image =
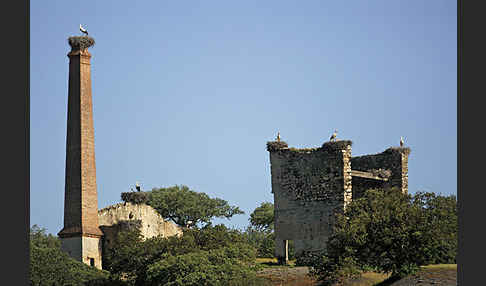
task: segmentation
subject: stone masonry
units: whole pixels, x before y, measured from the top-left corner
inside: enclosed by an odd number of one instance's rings
[[[121,231],[125,230],[124,225],[128,225],[123,222],[140,222],[139,229],[143,238],[149,238],[157,236],[166,237],[183,235],[182,229],[174,223],[164,220],[156,210],[150,206],[145,204],[135,204],[127,202],[123,202],[102,209],[98,211],[99,221],[100,227],[104,234],[103,239],[103,250],[110,248],[115,240],[117,234]]]
[[[66,159],[65,182],[64,227],[58,234],[61,239],[61,249],[77,260],[101,269],[101,238],[103,234],[99,227],[96,175],[93,114],[91,85],[90,62],[91,55],[87,49],[95,42],[91,37],[72,37],[68,40],[72,50],[68,53],[69,61],[69,78]]]
[[[410,148],[390,148],[380,154],[355,157],[351,157],[351,148],[352,142],[347,140],[342,140],[333,142],[326,142],[321,147],[304,149],[288,148],[288,144],[282,141],[267,142],[267,149],[270,153],[272,193],[274,194],[275,220],[275,254],[281,263],[288,263],[288,241],[293,239],[296,255],[325,249],[327,239],[331,233],[336,214],[342,212],[353,198],[359,198],[367,189],[397,187],[406,193],[408,188],[408,156],[410,152]]]

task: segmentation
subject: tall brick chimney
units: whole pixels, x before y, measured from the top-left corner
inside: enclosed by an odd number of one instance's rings
[[[101,243],[102,232],[99,227],[96,177],[95,154],[90,67],[90,54],[87,49],[94,44],[94,39],[86,36],[70,37],[68,41],[72,50],[68,53],[69,61],[68,115],[67,122],[67,134],[66,157],[64,215],[64,227],[58,234],[61,239],[61,249],[77,260],[101,269],[101,256],[102,252]]]

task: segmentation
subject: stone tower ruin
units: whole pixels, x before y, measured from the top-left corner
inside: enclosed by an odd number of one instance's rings
[[[392,147],[379,154],[352,157],[351,152],[352,141],[342,140],[324,143],[321,147],[301,149],[289,148],[285,142],[279,140],[266,143],[270,155],[272,192],[274,196],[275,228],[275,254],[280,263],[286,264],[288,260],[288,241],[293,239],[296,256],[306,252],[320,251],[325,249],[327,240],[332,231],[336,213],[342,212],[351,201],[362,196],[365,191],[369,189],[396,187],[404,193],[408,193],[408,157],[411,149],[402,147]]]
[[[69,61],[68,114],[67,125],[66,161],[65,180],[64,227],[58,234],[61,239],[61,249],[77,260],[100,269],[102,268],[101,259],[102,248],[101,241],[103,234],[99,227],[96,176],[93,115],[90,67],[90,54],[87,49],[94,44],[94,39],[84,36],[82,37],[69,37],[69,43],[72,50],[68,53]]]

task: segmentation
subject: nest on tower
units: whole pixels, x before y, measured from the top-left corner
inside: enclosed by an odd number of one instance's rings
[[[95,44],[95,40],[91,37],[87,36],[72,36],[68,38],[68,42],[72,49],[73,50],[83,50],[88,48],[94,45]]]
[[[339,140],[335,141],[330,141],[323,143],[322,148],[330,150],[342,150],[346,148],[348,147],[346,146],[352,146],[352,141],[350,140]]]
[[[398,147],[391,147],[385,150],[384,152],[386,153],[397,152],[408,155],[409,153],[410,155],[411,149],[408,147],[400,147],[396,146]]]
[[[288,144],[286,142],[282,141],[270,141],[268,142],[267,143],[267,151],[271,151],[269,152],[276,151],[282,149],[288,148]]]

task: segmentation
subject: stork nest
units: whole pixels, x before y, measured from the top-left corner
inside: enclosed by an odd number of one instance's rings
[[[129,202],[135,204],[143,204],[148,202],[148,194],[145,192],[122,192],[121,195],[121,199],[125,202]]]
[[[410,154],[411,150],[409,147],[391,147],[387,149],[383,152],[389,153],[394,152],[399,152],[405,154]]]
[[[267,142],[267,151],[271,152],[276,151],[282,149],[288,148],[288,144],[286,142],[282,141],[271,141]]]
[[[322,149],[323,148],[331,150],[342,150],[346,148],[348,147],[346,146],[352,146],[352,141],[350,140],[339,140],[335,141],[330,141],[326,142],[322,145]]]
[[[95,44],[95,40],[91,37],[87,36],[73,36],[68,38],[68,42],[72,49],[73,50],[83,50],[88,48],[94,45]]]

